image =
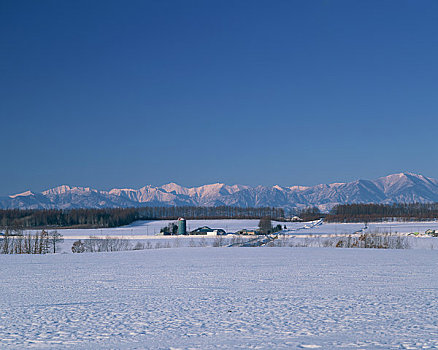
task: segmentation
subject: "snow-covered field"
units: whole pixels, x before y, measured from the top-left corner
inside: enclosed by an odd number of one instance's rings
[[[214,237],[207,237],[199,236],[195,237],[185,236],[180,236],[178,239],[173,236],[157,236],[161,228],[174,221],[137,221],[130,225],[116,228],[98,229],[57,229],[64,236],[65,240],[61,247],[62,251],[67,252],[71,252],[71,247],[74,241],[80,239],[85,239],[91,236],[103,238],[108,236],[121,238],[130,239],[134,242],[139,241],[144,243],[148,241],[155,246],[159,240],[162,244],[169,244],[172,246],[187,246],[194,241],[197,246],[200,240],[206,240],[211,247]],[[274,220],[273,225],[281,224],[282,226],[286,225],[287,229],[286,234],[296,237],[295,242],[308,237],[312,237],[316,240],[317,236],[338,235],[349,235],[363,228],[364,223],[327,223],[311,228],[303,228],[306,226],[311,226],[313,223],[287,222],[275,222]],[[369,223],[366,233],[398,233],[404,235],[411,232],[418,232],[423,233],[428,229],[434,229],[438,230],[438,221],[429,221],[427,222],[397,222]],[[187,220],[187,228],[189,231],[205,225],[214,228],[221,228],[228,232],[236,232],[242,229],[257,229],[260,220],[231,220]],[[438,249],[438,239],[429,237],[425,238],[413,238],[409,238],[412,248],[417,248]],[[319,246],[320,242],[316,241],[314,242],[309,242],[309,246]]]
[[[438,253],[432,250],[399,250],[288,248],[179,248],[92,254],[18,255],[0,255],[0,292],[0,348],[16,348],[147,349],[180,349],[241,348],[278,349],[282,348],[361,349],[438,348]]]
[[[77,239],[92,236],[102,237],[109,236],[128,238],[140,238],[146,236],[152,236],[158,234],[163,227],[174,221],[164,220],[156,220],[154,221],[138,221],[126,226],[115,228],[93,229],[58,229],[66,238]],[[363,223],[323,223],[322,225],[309,229],[304,229],[303,227],[311,224],[298,222],[275,222],[274,220],[273,225],[281,224],[282,226],[286,225],[288,230],[297,230],[289,233],[295,235],[324,234],[350,234],[364,227]],[[398,222],[368,223],[368,232],[389,232],[396,233],[423,232],[428,229],[434,229],[438,230],[438,221],[429,221],[427,222]],[[258,229],[259,220],[253,220],[226,219],[222,220],[187,220],[187,229],[190,231],[202,226],[208,226],[212,228],[221,228],[228,232],[234,233],[242,229]]]
[[[433,229],[438,230],[438,221],[428,221],[424,222],[390,222],[372,223],[368,223],[368,233],[402,233],[420,232],[424,233],[428,229]],[[307,230],[301,230],[295,234],[350,234],[364,227],[364,223],[324,223],[323,225]]]
[[[169,223],[176,222],[176,220],[156,220],[152,221],[138,221],[125,226],[115,228],[93,229],[62,229],[57,231],[61,232],[66,238],[80,238],[89,237],[90,235],[103,237],[108,236],[121,237],[128,238],[132,237],[137,238],[145,236],[152,236],[160,233],[160,229],[168,225]],[[260,220],[241,220],[225,219],[223,220],[187,220],[187,230],[190,231],[202,226],[208,226],[212,228],[221,228],[228,232],[235,232],[243,228],[252,229],[257,229]],[[301,223],[300,226],[304,226]]]

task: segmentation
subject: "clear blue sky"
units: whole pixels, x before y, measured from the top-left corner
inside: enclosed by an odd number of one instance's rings
[[[0,0],[0,80],[1,156],[0,195],[29,190],[38,191],[61,184],[88,186],[104,189],[115,187],[140,187],[146,184],[158,185],[172,181],[189,186],[216,182],[271,185],[306,185],[377,177],[400,171],[411,171],[438,178],[438,1],[414,1],[222,1],[34,1]]]

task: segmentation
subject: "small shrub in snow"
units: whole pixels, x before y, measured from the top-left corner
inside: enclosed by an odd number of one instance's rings
[[[84,253],[86,251],[83,242],[80,240],[73,242],[72,248],[71,248],[73,253]]]
[[[181,240],[178,236],[177,238],[173,240],[173,247],[177,248],[181,247],[182,243],[181,244]]]
[[[221,247],[225,245],[225,238],[224,240],[223,236],[218,236],[213,242],[213,247]]]
[[[138,242],[137,242],[133,249],[134,250],[144,250],[145,248],[145,247],[144,243]]]
[[[200,240],[198,245],[200,246],[198,247],[207,247],[207,245],[208,245],[206,240],[203,236]]]

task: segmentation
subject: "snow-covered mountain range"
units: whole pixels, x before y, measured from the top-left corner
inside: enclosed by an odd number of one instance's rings
[[[400,173],[379,178],[375,180],[359,180],[347,183],[322,184],[310,187],[300,186],[285,187],[277,186],[260,186],[228,185],[219,183],[189,188],[172,183],[158,187],[146,186],[139,189],[113,189],[109,191],[103,191],[85,187],[72,187],[64,185],[47,190],[40,193],[34,193],[30,191],[5,197],[0,197],[0,209],[16,208],[41,209],[58,208],[62,209],[79,208],[128,207],[151,206],[180,206],[184,205],[203,206],[218,206],[222,205],[246,207],[260,207],[269,206],[273,207],[294,208],[313,206],[317,206],[322,210],[327,210],[337,204],[344,203],[365,203],[438,202],[438,181],[421,175],[410,173]]]

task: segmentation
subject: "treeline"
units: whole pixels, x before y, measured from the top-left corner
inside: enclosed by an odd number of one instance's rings
[[[325,221],[330,222],[364,222],[389,220],[406,221],[416,221],[432,220],[438,218],[438,203],[430,203],[426,204],[422,203],[411,203],[407,204],[390,204],[386,205],[382,204],[353,204],[339,205],[335,206],[325,218]]]
[[[131,208],[123,209],[115,208],[117,209],[84,209],[62,210],[53,209],[45,210],[28,210],[14,209],[0,210],[0,227],[14,229],[19,229],[53,227],[115,227],[130,223],[136,220],[138,216],[138,212]]]
[[[284,218],[284,210],[280,208],[245,208],[224,206],[216,207],[196,207],[183,206],[179,207],[158,207],[124,208],[86,209],[77,209],[61,210],[57,209],[39,210],[28,210],[14,209],[0,210],[0,227],[14,229],[61,227],[103,228],[116,227],[129,224],[137,220],[175,220],[182,216],[188,220],[195,219],[259,219],[263,217],[280,220]]]

